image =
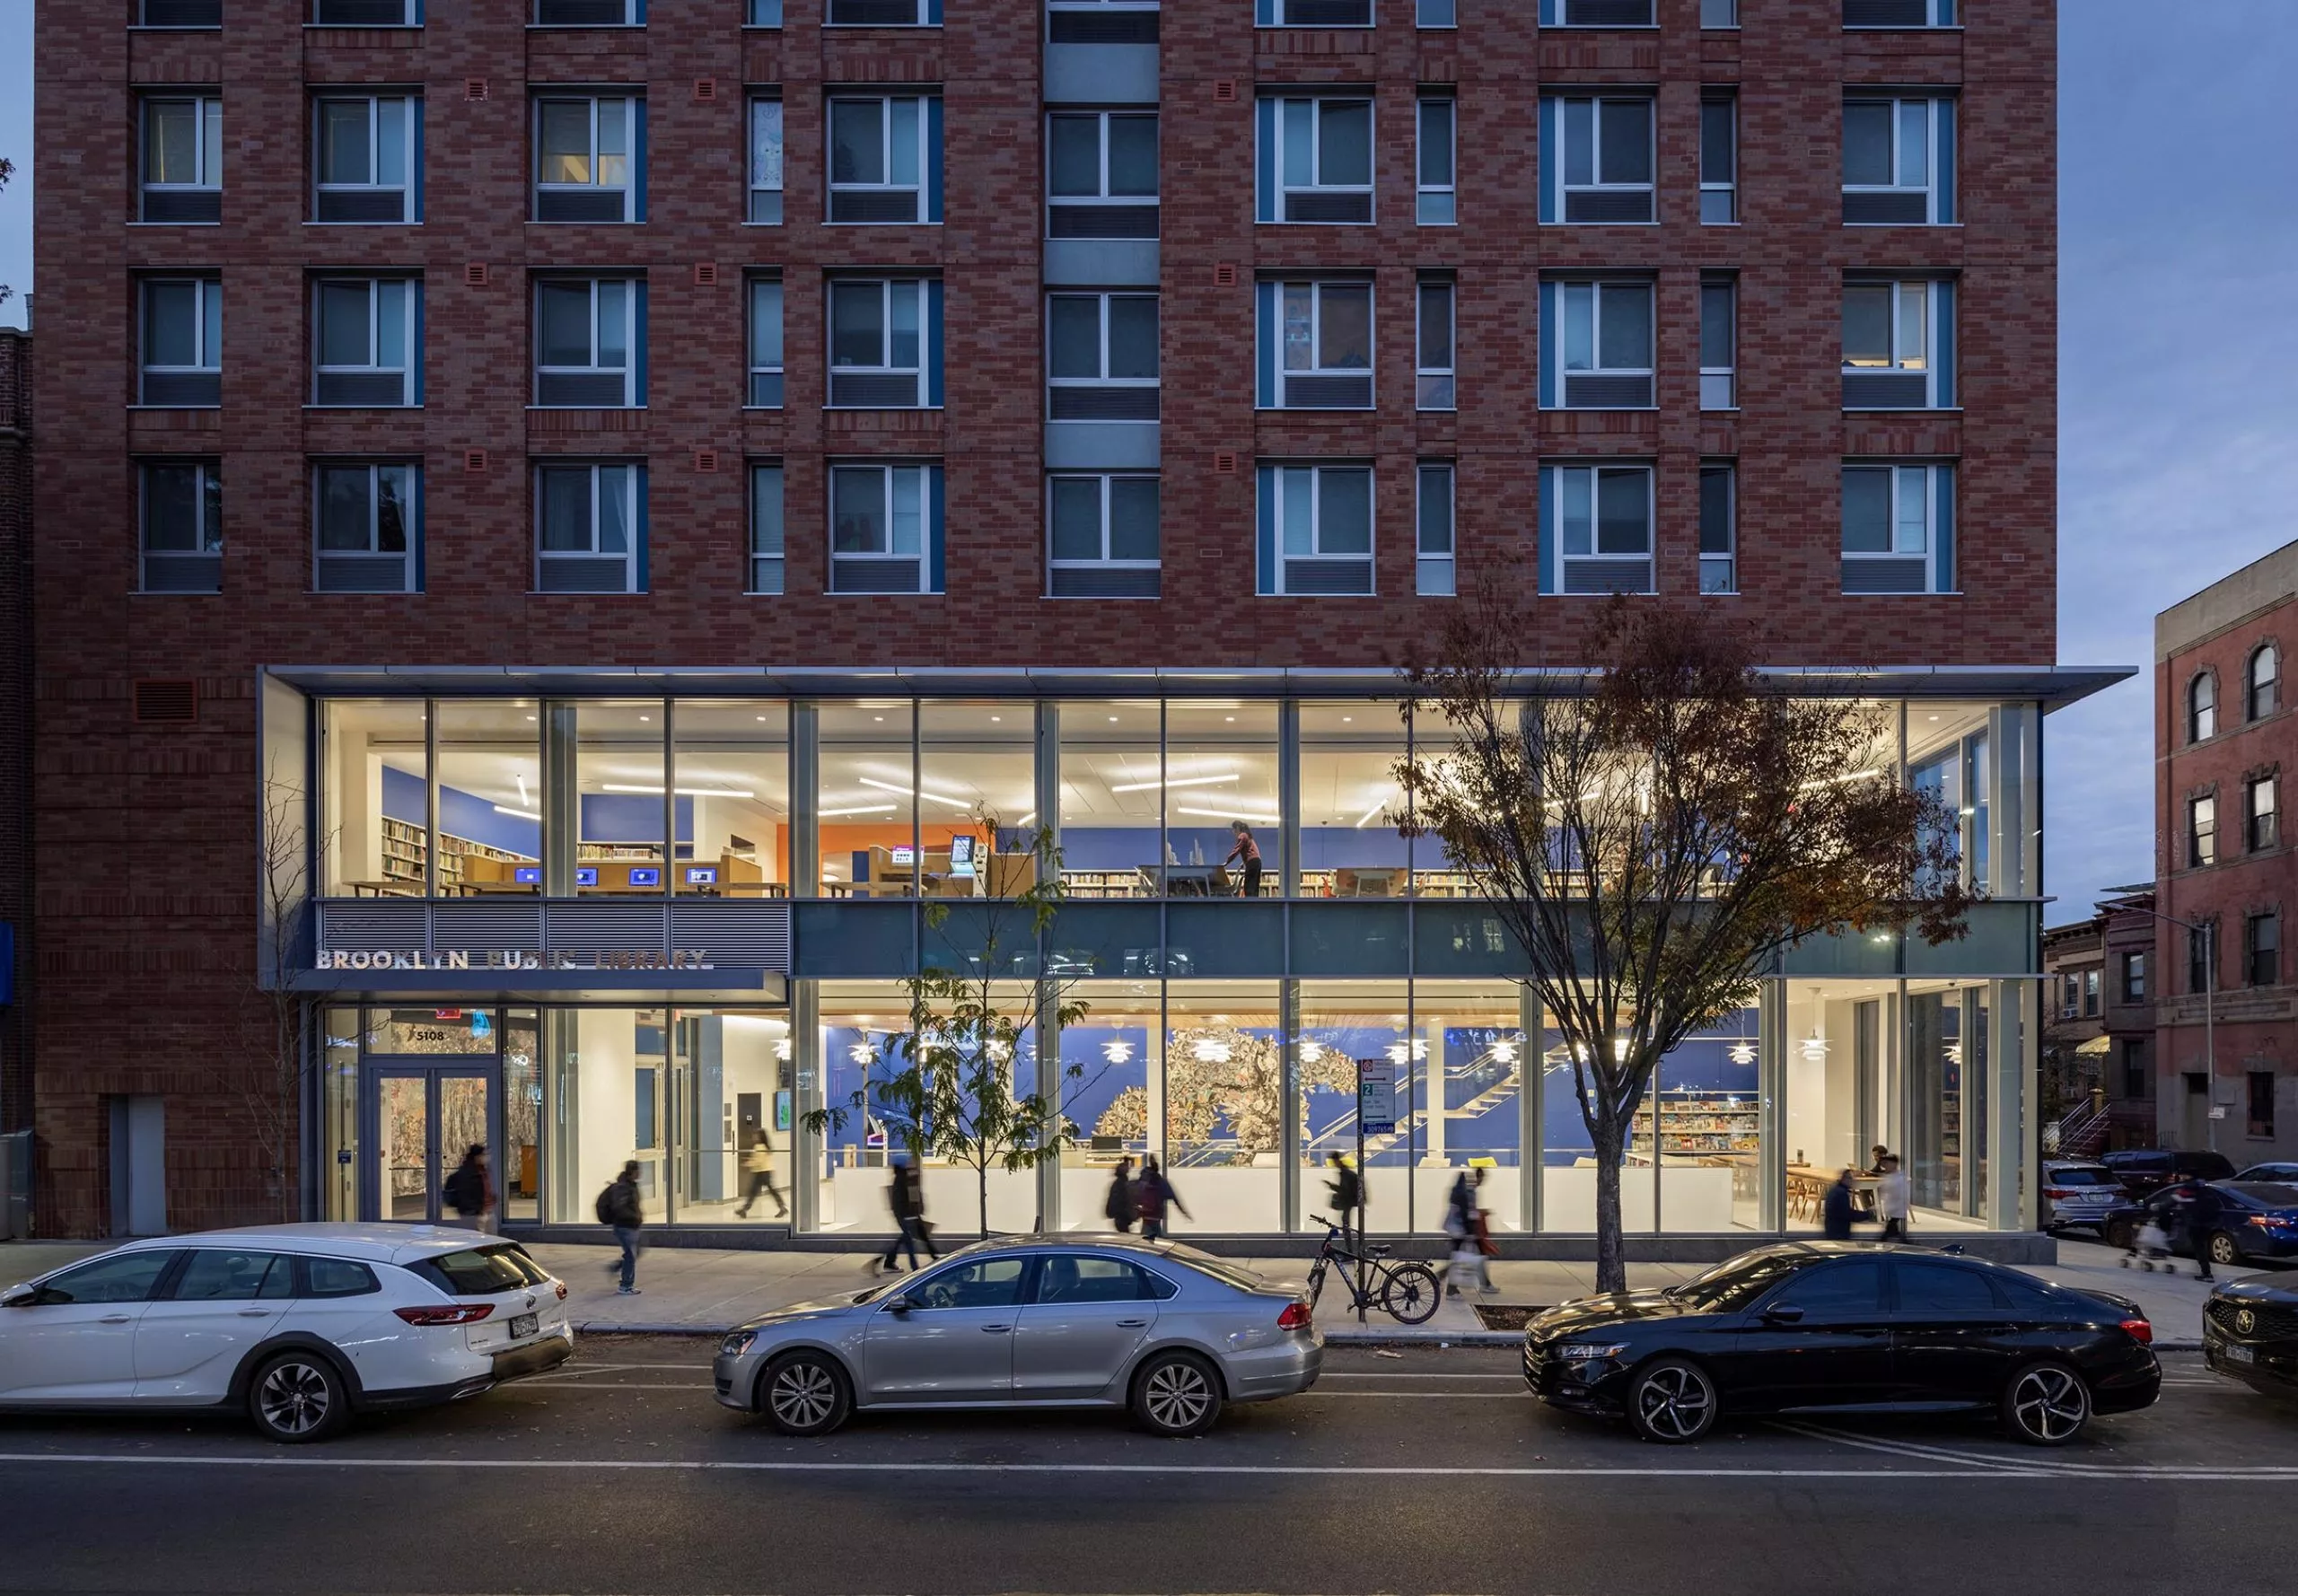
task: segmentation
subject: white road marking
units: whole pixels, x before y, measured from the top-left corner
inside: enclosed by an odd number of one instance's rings
[[[1411,1380],[1441,1381],[1500,1381],[1522,1382],[1522,1373],[1448,1373],[1326,1371],[1320,1374],[1320,1381],[1347,1380],[1377,1380],[1386,1381]]]
[[[2153,1464],[2101,1464],[2059,1457],[2024,1462],[2005,1456],[1917,1442],[1889,1441],[1810,1423],[1785,1422],[1779,1427],[1812,1437],[1934,1462],[1961,1462],[2022,1472],[2038,1469],[2069,1478],[2202,1478],[2187,1472],[2193,1466]],[[2240,1477],[2263,1479],[2298,1478],[2298,1465],[2239,1465]]]

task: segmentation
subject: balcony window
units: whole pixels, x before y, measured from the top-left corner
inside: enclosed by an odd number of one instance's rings
[[[223,103],[219,95],[148,95],[142,100],[143,141],[140,221],[159,224],[215,224],[221,221]]]
[[[1545,281],[1541,284],[1540,378],[1543,408],[1589,409],[1646,408],[1654,405],[1653,285],[1648,281]]]
[[[536,406],[546,408],[636,408],[645,404],[645,284],[641,280],[620,278],[546,278],[538,280],[535,293]]]
[[[1416,357],[1417,372],[1416,407],[1421,410],[1443,411],[1457,408],[1456,303],[1458,285],[1450,277],[1422,277],[1417,285]]]
[[[1736,408],[1736,277],[1728,274],[1709,274],[1702,277],[1700,295],[1700,404],[1703,410],[1729,410]]]
[[[1259,283],[1258,404],[1262,408],[1371,408],[1373,403],[1373,284],[1363,281],[1302,281]]]
[[[647,591],[645,468],[632,463],[554,461],[536,466],[537,547],[535,590],[547,593],[635,593]]]
[[[1843,222],[1850,225],[1915,225],[1952,224],[1957,220],[1954,181],[1955,102],[1952,98],[1922,96],[1859,96],[1846,100],[1844,130]]]
[[[1256,22],[1258,26],[1274,28],[1370,28],[1374,24],[1373,0],[1256,0]]]
[[[1155,112],[1057,111],[1048,117],[1048,237],[1055,239],[1154,239],[1159,233],[1158,123]]]
[[[313,284],[314,405],[370,408],[420,405],[421,284],[412,279],[323,278]]]
[[[1646,28],[1655,26],[1654,0],[1540,0],[1540,26],[1547,27],[1594,28]]]
[[[784,285],[778,276],[757,276],[749,281],[749,362],[747,403],[751,408],[779,408],[785,400],[784,337]]]
[[[327,95],[315,100],[315,184],[312,215],[315,221],[330,224],[407,224],[420,220],[420,98],[409,95]]]
[[[1653,472],[1648,465],[1543,465],[1540,469],[1541,525],[1540,534],[1541,592],[1548,594],[1648,593],[1653,591]]]
[[[835,279],[829,286],[829,407],[880,409],[932,408],[942,405],[942,283],[937,279],[901,278]]]
[[[1954,592],[1953,507],[1954,471],[1949,465],[1846,465],[1843,473],[1843,592],[1852,594],[1899,594]]]
[[[1946,280],[1855,280],[1847,281],[1844,290],[1844,360],[1842,378],[1844,408],[1855,410],[1952,408],[1956,401],[1953,367],[1955,284]]]
[[[1455,499],[1456,470],[1452,462],[1421,462],[1417,469],[1417,507],[1416,592],[1420,596],[1455,596]]]
[[[422,589],[419,502],[420,466],[411,462],[329,462],[314,469],[314,591],[324,593],[421,592]]]
[[[1047,302],[1048,396],[1048,418],[1056,421],[1157,421],[1160,415],[1158,299],[1154,294],[1050,294]]]
[[[211,460],[149,461],[141,469],[140,586],[149,593],[212,593],[219,592],[223,542],[220,462]]]
[[[1056,44],[1156,44],[1159,39],[1159,10],[1157,0],[1048,0],[1047,13],[1048,41]]]
[[[628,223],[645,219],[640,180],[645,102],[635,96],[539,96],[535,103],[536,171],[533,219],[548,223]]]
[[[828,220],[835,224],[938,224],[942,219],[942,102],[938,94],[868,95],[840,94],[829,101],[829,182]]]
[[[1847,29],[1913,30],[1955,27],[1958,23],[1958,0],[1843,0],[1843,26]]]
[[[783,103],[778,98],[755,97],[749,102],[750,133],[748,193],[748,221],[754,224],[780,224],[784,219],[785,158]]]
[[[1059,473],[1048,478],[1048,595],[1058,599],[1156,598],[1160,591],[1159,485],[1155,475],[1133,473]]]
[[[1540,221],[1544,224],[1649,224],[1655,221],[1653,102],[1649,94],[1585,96],[1546,95],[1540,100]]]
[[[785,592],[785,469],[780,462],[753,464],[750,468],[750,592],[759,595],[779,595]]]
[[[943,22],[943,0],[827,0],[824,21],[826,25],[844,27],[883,27],[890,28],[940,26]]]
[[[200,408],[220,406],[221,283],[213,277],[148,277],[141,282],[142,355],[139,402],[145,407]]]
[[[830,592],[840,594],[933,594],[943,592],[943,470],[937,463],[877,464],[857,462],[832,466],[829,471],[830,539]]]
[[[1259,468],[1258,591],[1263,596],[1371,595],[1374,591],[1373,548],[1373,473],[1369,465],[1262,465]]]
[[[1417,221],[1419,225],[1452,225],[1457,223],[1456,189],[1456,152],[1457,100],[1451,94],[1423,94],[1417,101]]]
[[[1373,102],[1364,96],[1261,96],[1257,104],[1257,150],[1256,219],[1262,223],[1364,224],[1373,220]]]
[[[1737,167],[1738,163],[1737,92],[1710,90],[1702,93],[1700,135],[1700,221],[1705,225],[1730,225],[1739,222]]]
[[[1736,593],[1736,469],[1730,462],[1708,462],[1702,465],[1699,477],[1699,565],[1700,592],[1705,594]]]

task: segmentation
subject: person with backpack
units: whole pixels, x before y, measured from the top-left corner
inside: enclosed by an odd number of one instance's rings
[[[442,1186],[442,1197],[464,1224],[483,1232],[492,1232],[495,1195],[484,1143],[469,1144],[460,1163]]]
[[[773,1179],[771,1146],[767,1136],[761,1130],[741,1156],[747,1188],[742,1201],[732,1212],[737,1218],[745,1218],[760,1195],[771,1197],[776,1206],[776,1218],[787,1216],[787,1206]]]
[[[1180,1200],[1154,1155],[1145,1156],[1143,1173],[1135,1189],[1143,1238],[1153,1241],[1164,1238],[1169,1233],[1168,1209],[1177,1209],[1185,1217],[1193,1218]]]
[[[938,1260],[939,1255],[932,1240],[931,1228],[925,1220],[922,1174],[916,1162],[905,1154],[895,1153],[892,1162],[888,1197],[897,1225],[897,1233],[883,1257],[874,1260],[873,1273],[895,1269],[898,1252],[907,1249],[911,1273],[920,1268],[917,1248],[922,1240],[930,1258]]]
[[[1329,1162],[1336,1176],[1328,1185],[1329,1195],[1341,1230],[1344,1248],[1353,1252],[1362,1241],[1364,1226],[1363,1211],[1365,1206],[1365,1191],[1361,1174],[1350,1165],[1342,1153],[1337,1150],[1329,1153]]]
[[[2225,1210],[2223,1196],[2206,1182],[2190,1174],[2180,1180],[2173,1189],[2171,1237],[2176,1244],[2191,1250],[2197,1261],[2197,1278],[2206,1281],[2214,1280],[2210,1252],[2212,1241]]]
[[[640,1250],[639,1238],[644,1221],[643,1207],[637,1182],[641,1166],[635,1159],[625,1162],[618,1177],[601,1192],[593,1206],[597,1219],[610,1228],[620,1249],[619,1261],[608,1265],[609,1272],[619,1274],[618,1294],[641,1294],[635,1284],[636,1262]]]
[[[1105,1198],[1105,1215],[1119,1233],[1129,1233],[1139,1212],[1137,1197],[1132,1173],[1133,1166],[1130,1157],[1121,1157],[1113,1173],[1113,1179]]]

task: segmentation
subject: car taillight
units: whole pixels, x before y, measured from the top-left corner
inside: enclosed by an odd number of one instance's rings
[[[2153,1329],[2150,1322],[2143,1317],[2130,1317],[2121,1321],[2121,1328],[2135,1340],[2143,1344],[2151,1344],[2153,1337]]]
[[[472,1324],[487,1319],[494,1311],[494,1304],[482,1302],[439,1306],[403,1307],[393,1310],[394,1313],[405,1322],[417,1326],[451,1326]]]
[[[1308,1329],[1311,1321],[1311,1309],[1307,1303],[1296,1301],[1288,1304],[1282,1311],[1276,1322],[1279,1329],[1291,1330]]]
[[[2046,1197],[2054,1200],[2062,1200],[2073,1195],[2070,1188],[2048,1187],[2043,1189]]]

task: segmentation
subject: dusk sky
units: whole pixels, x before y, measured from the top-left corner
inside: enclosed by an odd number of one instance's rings
[[[2059,660],[2069,664],[2151,667],[2154,611],[2298,536],[2298,455],[2288,431],[2298,414],[2298,0],[2187,0],[2166,28],[2161,0],[2062,0],[2061,117],[2062,259]],[[2102,889],[2152,875],[2151,693],[2145,674],[2048,723],[2047,876],[2054,923],[2081,916]],[[21,326],[31,271],[31,202],[38,160],[31,145],[32,0],[0,0],[0,153],[17,162],[17,177],[0,196],[0,281],[18,288],[0,323]]]

